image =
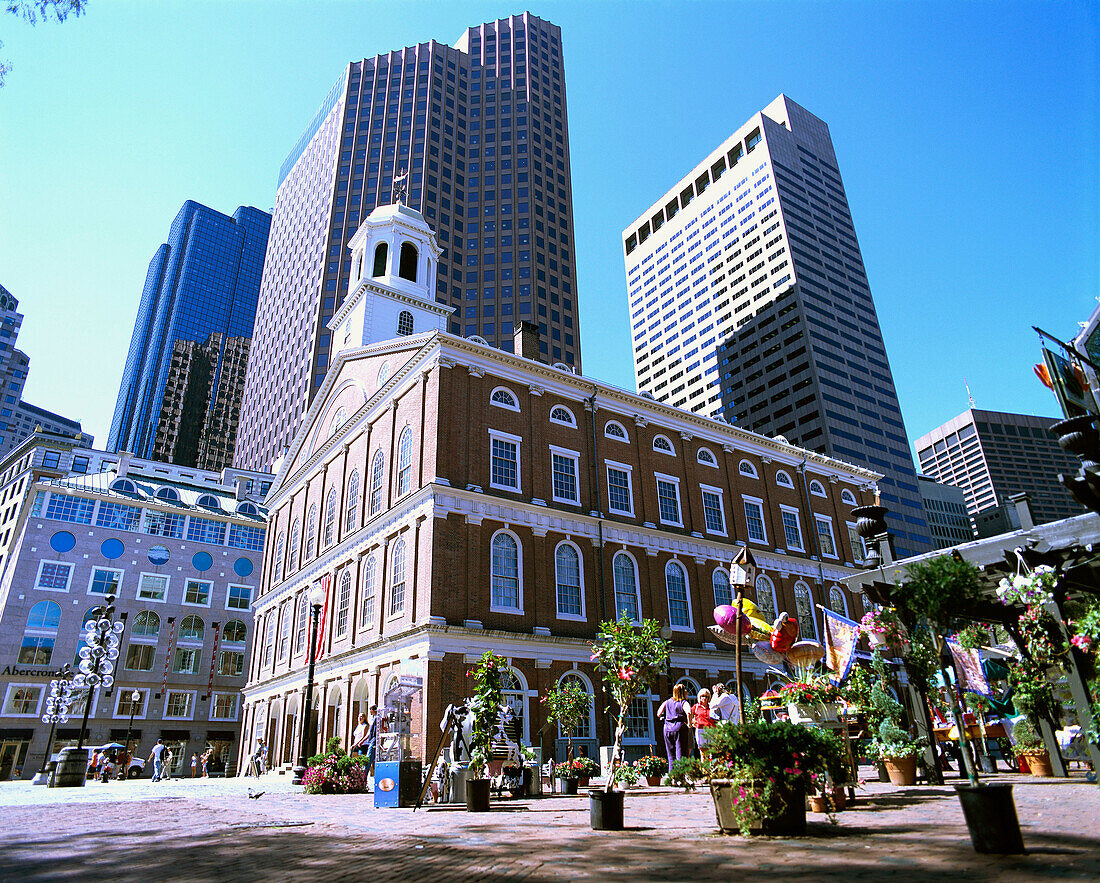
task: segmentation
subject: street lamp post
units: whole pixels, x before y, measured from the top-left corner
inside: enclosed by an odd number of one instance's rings
[[[41,769],[32,780],[32,784],[44,784],[47,780],[47,768],[51,755],[55,730],[57,723],[66,723],[68,719],[69,709],[73,696],[71,667],[67,664],[59,673],[59,677],[50,681],[50,692],[47,698],[45,712],[42,718],[43,723],[50,723],[50,729]]]
[[[307,595],[311,616],[311,635],[309,647],[309,658],[306,687],[302,712],[302,721],[298,764],[294,769],[292,784],[301,785],[307,766],[307,758],[313,754],[315,730],[310,724],[316,655],[318,625],[321,608],[326,594],[320,584],[314,583]]]
[[[131,710],[129,719],[127,735],[126,752],[128,759],[132,754],[132,749],[131,745],[132,739],[132,726],[136,710],[137,703],[141,701],[142,695],[139,690],[134,689],[131,694]],[[123,770],[123,776],[128,775],[128,770]]]

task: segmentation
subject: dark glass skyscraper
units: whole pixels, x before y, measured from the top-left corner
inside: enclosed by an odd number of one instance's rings
[[[149,266],[111,426],[108,450],[132,452],[140,457],[212,470],[231,465],[246,364],[254,322],[271,216],[256,208],[240,206],[231,217],[189,200],[175,217],[167,242],[159,247]]]
[[[528,13],[469,28],[453,47],[431,41],[349,64],[281,168],[237,444],[237,464],[270,464],[286,446],[324,378],[332,355],[328,322],[347,292],[351,257],[345,245],[372,208],[392,201],[394,175],[408,170],[406,204],[420,211],[433,227],[444,250],[437,278],[436,299],[455,308],[448,330],[464,336],[478,335],[502,349],[512,348],[514,323],[524,319],[540,324],[543,360],[580,367],[580,349],[574,257],[570,159],[560,29]]]

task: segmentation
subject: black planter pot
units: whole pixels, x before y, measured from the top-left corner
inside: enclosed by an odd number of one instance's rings
[[[984,854],[1023,854],[1025,850],[1012,794],[1012,785],[1007,783],[997,783],[974,786],[969,784],[955,785],[975,851]]]
[[[487,812],[490,808],[490,799],[491,779],[467,779],[466,784],[466,806],[468,812]]]
[[[622,830],[624,826],[624,802],[625,792],[619,791],[612,791],[608,792],[601,789],[593,789],[588,792],[590,800],[590,825],[593,830]]]
[[[559,793],[563,795],[578,795],[578,778],[558,778],[557,780]]]

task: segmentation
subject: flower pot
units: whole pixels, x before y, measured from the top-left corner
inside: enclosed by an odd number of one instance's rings
[[[622,830],[624,826],[624,802],[625,794],[621,791],[614,791],[608,792],[602,789],[593,789],[588,792],[590,801],[590,825],[593,830]]]
[[[989,774],[992,774],[997,772],[994,759],[988,755],[984,754],[979,754],[979,761],[982,772]]]
[[[1026,755],[1027,762],[1032,776],[1041,777],[1053,777],[1053,770],[1049,754],[1045,750],[1044,752]]]
[[[1019,771],[1022,773],[1029,773],[1029,767],[1027,757],[1023,755],[1019,755],[1016,759]]]
[[[815,794],[810,797],[811,812],[818,814],[825,814],[833,811],[833,806],[830,800],[824,795],[819,795]]]
[[[557,789],[560,794],[565,795],[578,795],[578,779],[574,778],[557,778]]]
[[[490,808],[490,796],[491,780],[484,778],[466,780],[466,806],[468,812],[487,812]]]
[[[911,786],[916,784],[916,778],[917,756],[910,757],[886,757],[883,761],[892,784],[900,786]]]
[[[872,648],[885,646],[887,644],[887,640],[885,633],[872,631],[868,631],[864,633],[868,636],[869,643]]]
[[[877,776],[880,783],[886,783],[890,782],[889,774],[883,761],[879,760],[876,765]]]
[[[590,780],[590,776],[579,776],[577,780],[578,786],[583,788],[589,786]]]
[[[660,786],[662,776],[646,776],[646,782],[649,787],[656,787]]]
[[[1025,851],[1012,794],[1012,784],[997,783],[975,786],[968,784],[956,784],[955,788],[960,800],[975,852],[986,854],[1021,854]]]
[[[741,834],[741,821],[745,820],[750,833],[777,836],[804,836],[806,832],[806,793],[800,788],[790,788],[777,784],[775,805],[769,808],[740,809],[735,801],[740,800],[741,788],[761,793],[766,784],[763,780],[711,780],[710,789],[715,808],[718,827],[726,834]]]
[[[835,786],[832,791],[835,811],[840,811],[844,810],[847,804],[848,800],[847,790],[843,787]]]
[[[811,723],[838,722],[839,718],[839,707],[836,703],[819,702],[811,705],[806,705],[791,703],[787,705],[789,719],[794,723],[802,724]]]

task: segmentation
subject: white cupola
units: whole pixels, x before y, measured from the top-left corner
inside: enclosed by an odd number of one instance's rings
[[[446,321],[454,309],[435,301],[436,276],[441,253],[432,228],[418,211],[400,203],[378,206],[361,224],[348,243],[352,256],[349,295],[328,324],[333,334],[332,353],[402,336],[446,329]]]

